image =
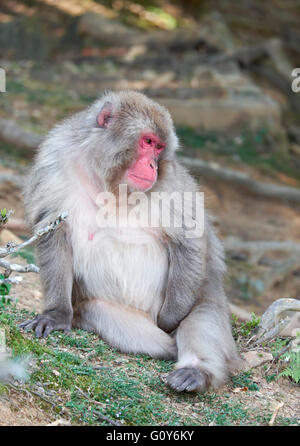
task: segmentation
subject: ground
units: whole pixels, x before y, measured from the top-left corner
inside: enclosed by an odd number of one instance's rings
[[[274,422],[275,425],[296,425],[300,423],[299,402],[299,388],[286,378],[274,379],[273,375],[276,370],[276,364],[270,364],[233,376],[227,384],[216,391],[210,391],[203,395],[197,394],[178,394],[170,390],[164,383],[164,375],[172,369],[172,362],[156,360],[140,355],[135,356],[122,354],[110,348],[96,336],[80,330],[73,331],[68,334],[53,333],[47,339],[37,340],[33,334],[21,332],[17,327],[18,323],[29,317],[32,313],[20,309],[21,305],[2,304],[0,308],[0,324],[6,331],[7,344],[14,353],[19,356],[29,355],[29,370],[31,377],[27,383],[21,384],[16,382],[1,387],[0,424],[5,425],[17,424],[36,425],[56,423],[80,425],[84,424],[109,425],[116,423],[125,425],[268,425],[277,404],[283,403]]]

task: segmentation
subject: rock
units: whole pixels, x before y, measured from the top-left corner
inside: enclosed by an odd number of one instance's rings
[[[252,82],[252,80],[246,75],[242,73],[235,62],[228,62],[215,66],[209,66],[206,64],[200,64],[195,67],[192,82],[196,88],[219,88],[224,90],[224,94],[228,94],[228,91],[237,94],[257,95],[261,94],[260,88]]]
[[[123,25],[116,20],[109,19],[95,12],[87,12],[79,18],[77,29],[78,35],[89,35],[100,40],[102,44],[113,45],[131,46],[138,42],[141,35],[140,31],[133,30]]]
[[[222,51],[226,52],[230,52],[235,49],[235,45],[233,37],[222,15],[218,11],[214,11],[205,15],[202,20],[199,27],[199,36],[213,47],[215,47]]]
[[[293,315],[290,321],[280,334],[280,336],[285,337],[295,337],[297,334],[297,332],[300,333],[300,313],[297,313]]]
[[[13,242],[17,244],[19,244],[23,242],[20,238],[10,231],[6,229],[3,229],[0,233],[0,238],[2,243],[5,244],[10,243],[8,242]]]
[[[240,355],[243,357],[241,358],[245,360],[242,366],[243,371],[247,371],[251,369],[259,366],[265,363],[265,362],[269,362],[273,360],[273,355],[270,353],[259,351],[249,351]]]
[[[199,129],[206,131],[227,131],[236,127],[240,128],[243,123],[247,124],[248,129],[255,130],[264,126],[271,130],[273,134],[281,132],[280,119],[281,121],[281,111],[278,103],[266,95],[262,94],[257,95],[231,94],[227,94],[229,95],[216,98],[196,98],[183,101],[175,98],[156,98],[157,101],[169,109],[175,124]]]

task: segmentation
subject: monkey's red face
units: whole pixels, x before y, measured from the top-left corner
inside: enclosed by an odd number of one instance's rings
[[[125,173],[125,177],[134,188],[145,191],[153,187],[157,180],[158,159],[159,155],[164,149],[165,145],[156,134],[149,132],[142,134],[138,143],[138,154],[136,159]]]

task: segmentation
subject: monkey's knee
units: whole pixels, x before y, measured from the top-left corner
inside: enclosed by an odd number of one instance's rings
[[[190,392],[194,391],[198,391],[204,393],[208,388],[210,384],[209,376],[205,372],[198,368],[190,367],[184,367],[175,370],[168,375],[166,380],[168,385],[173,389],[179,392],[186,391]]]

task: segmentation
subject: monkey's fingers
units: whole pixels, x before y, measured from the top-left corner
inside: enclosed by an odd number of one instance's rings
[[[26,331],[34,330],[37,337],[47,337],[54,329],[55,331],[55,322],[52,320],[42,315],[38,315],[40,316],[36,316],[33,320],[26,321],[18,326]]]
[[[34,319],[25,321],[17,326],[20,328],[25,330],[26,331],[34,330],[38,321],[36,316]]]
[[[205,392],[207,389],[207,380],[205,375],[200,369],[189,367],[186,367],[175,370],[168,375],[166,380],[169,386],[173,389],[179,392],[186,391],[196,391]]]
[[[42,337],[46,338],[54,329],[55,331],[55,324],[54,322],[50,320],[45,319],[40,321],[35,330],[35,333],[37,337]]]

